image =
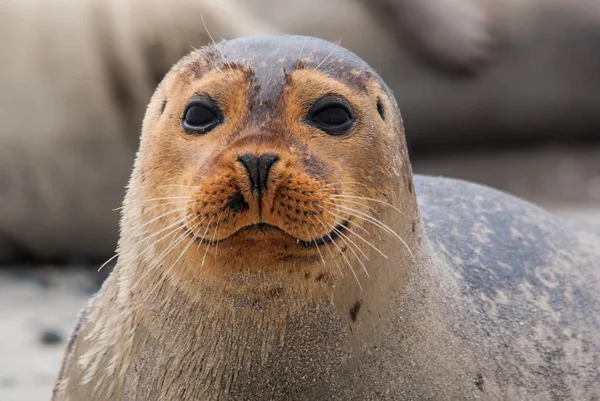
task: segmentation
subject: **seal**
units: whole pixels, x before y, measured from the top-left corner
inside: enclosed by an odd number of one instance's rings
[[[412,176],[399,109],[388,87],[366,63],[340,46],[318,39],[294,35],[240,38],[196,50],[174,66],[155,91],[143,123],[140,147],[124,202],[117,266],[81,315],[67,350],[52,400],[120,399],[139,400],[295,399],[299,400],[496,399],[593,399],[599,392],[600,238],[590,230],[554,216],[530,204],[490,188],[443,178]]]

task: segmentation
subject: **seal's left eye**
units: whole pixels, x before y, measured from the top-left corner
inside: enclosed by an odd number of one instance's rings
[[[325,96],[316,102],[310,109],[306,118],[307,122],[331,135],[342,135],[348,131],[352,126],[354,122],[354,116],[349,105],[343,98],[336,96]]]
[[[217,105],[208,97],[203,97],[194,100],[187,106],[182,121],[184,129],[188,132],[194,134],[205,134],[209,132],[218,125],[223,122],[223,116]]]

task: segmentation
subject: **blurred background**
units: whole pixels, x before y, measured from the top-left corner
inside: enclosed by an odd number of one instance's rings
[[[402,111],[414,172],[466,179],[499,188],[585,224],[600,224],[600,1],[589,0],[143,0],[0,0],[0,327],[0,400],[48,400],[69,334],[79,309],[101,284],[112,266],[98,273],[97,266],[113,255],[118,235],[118,211],[135,154],[144,110],[154,89],[171,65],[191,50],[215,40],[262,34],[305,34],[339,42],[371,64],[392,88]]]

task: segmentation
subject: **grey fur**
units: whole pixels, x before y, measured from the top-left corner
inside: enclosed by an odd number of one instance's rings
[[[492,369],[492,381],[501,379],[529,389],[529,394],[545,399],[596,399],[600,393],[600,298],[600,239],[591,228],[581,227],[573,222],[554,216],[539,208],[496,190],[463,181],[417,176],[415,182],[425,230],[435,252],[444,262],[440,267],[451,270],[460,281],[461,297],[457,304],[471,305],[461,324],[463,335],[481,344],[481,359],[493,360],[498,366]]]

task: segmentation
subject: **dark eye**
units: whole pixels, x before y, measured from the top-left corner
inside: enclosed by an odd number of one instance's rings
[[[349,105],[343,98],[335,96],[327,96],[317,101],[310,109],[306,119],[308,123],[322,130],[331,135],[342,135],[351,128],[354,122],[354,116]]]
[[[205,96],[203,97],[197,98],[188,104],[183,117],[183,127],[187,132],[195,134],[205,134],[209,132],[218,125],[223,122],[223,118],[222,113],[216,104],[209,97]]]

